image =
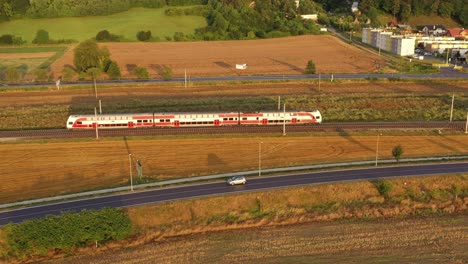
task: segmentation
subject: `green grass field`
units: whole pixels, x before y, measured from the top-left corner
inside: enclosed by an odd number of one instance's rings
[[[30,43],[35,37],[37,30],[43,29],[49,32],[49,37],[56,40],[65,39],[74,39],[80,41],[95,37],[99,31],[106,29],[113,34],[124,36],[125,40],[136,41],[136,32],[143,30],[150,30],[153,37],[158,36],[162,39],[166,36],[173,36],[175,32],[182,32],[185,34],[193,33],[195,29],[206,25],[205,19],[200,16],[166,16],[164,13],[164,8],[159,9],[135,8],[128,11],[108,16],[88,17],[59,18],[41,19],[28,19],[16,20],[8,22],[0,23],[0,35],[7,34],[13,34],[22,38]]]

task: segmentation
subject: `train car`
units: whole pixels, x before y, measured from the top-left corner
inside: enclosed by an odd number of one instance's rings
[[[288,124],[302,124],[321,123],[322,119],[320,112],[317,110],[309,112],[299,111],[277,112],[270,112],[240,113],[234,112],[212,113],[145,113],[123,114],[78,115],[70,115],[66,125],[67,129],[94,129],[97,127],[100,129],[125,128],[165,127],[196,127],[219,126],[250,125],[277,125],[285,123]]]
[[[66,127],[69,129],[95,129],[97,125],[99,129],[126,128],[164,127],[195,127],[220,126],[239,125],[239,113],[233,112],[228,112],[224,113],[151,113],[119,114],[82,115],[72,115],[68,118]]]
[[[129,128],[150,127],[154,126],[153,122],[154,118],[152,113],[140,113],[138,114],[101,114],[96,116],[94,115],[72,115],[68,117],[67,124],[67,129],[93,129],[97,126],[100,128]]]
[[[240,125],[282,125],[285,121],[286,125],[291,124],[304,124],[321,123],[322,121],[321,113],[317,110],[309,112],[301,111],[274,112],[266,112],[244,113],[240,113]]]

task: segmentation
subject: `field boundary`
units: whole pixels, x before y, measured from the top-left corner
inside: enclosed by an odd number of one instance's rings
[[[105,189],[57,196],[24,201],[4,204],[0,204],[0,209],[10,208],[11,207],[37,204],[70,199],[80,197],[92,196],[125,191],[131,191],[132,189],[141,189],[153,187],[160,187],[168,185],[176,184],[191,183],[201,181],[220,179],[240,175],[254,175],[258,174],[259,170],[251,170],[247,171],[218,174],[203,176],[162,181],[151,183]],[[370,161],[363,161],[351,162],[335,163],[315,165],[308,165],[291,167],[287,167],[268,169],[263,169],[262,173],[266,174],[268,173],[289,172],[316,169],[320,169],[355,166],[371,165],[375,164],[375,160]],[[402,163],[442,161],[461,160],[468,159],[468,156],[464,155],[465,156],[452,156],[402,159],[398,162],[393,159],[379,160],[378,164],[391,164]]]

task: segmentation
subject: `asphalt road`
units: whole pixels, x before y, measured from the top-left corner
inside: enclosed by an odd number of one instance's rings
[[[177,187],[166,188],[128,193],[96,198],[84,199],[80,200],[33,207],[0,212],[0,226],[12,222],[17,223],[28,219],[40,217],[50,214],[58,214],[62,211],[80,211],[83,209],[99,209],[107,207],[128,207],[169,201],[182,199],[186,199],[214,195],[219,195],[260,190],[280,188],[302,185],[359,180],[368,180],[382,178],[427,175],[457,173],[464,173],[468,172],[468,162],[461,162],[459,163],[448,163],[421,165],[403,166],[385,167],[358,169],[310,173],[305,173],[282,176],[255,178],[249,179],[247,185],[237,186],[227,186],[225,182],[219,182]]]

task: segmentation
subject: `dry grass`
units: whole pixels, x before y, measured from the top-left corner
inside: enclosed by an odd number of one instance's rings
[[[128,154],[132,153],[134,158],[142,161],[144,176],[156,179],[169,179],[247,170],[254,170],[258,168],[258,142],[263,140],[262,151],[262,168],[267,168],[311,164],[320,164],[347,161],[374,160],[375,154],[376,136],[349,135],[343,136],[293,136],[285,137],[267,136],[257,137],[247,136],[188,138],[176,138],[172,137],[145,139],[111,139],[74,142],[51,141],[23,143],[0,143],[0,153],[8,153],[0,164],[0,182],[0,203],[61,194],[128,183],[129,177]],[[392,158],[391,149],[400,143],[405,151],[403,157],[467,154],[468,137],[461,135],[433,136],[416,134],[407,136],[381,136],[379,146],[379,158],[384,159]]]
[[[101,248],[88,248],[78,253],[89,255],[68,259],[67,263],[234,263],[252,263],[260,260],[267,263],[290,262],[308,263],[312,261],[374,263],[378,259],[384,258],[391,262],[407,261],[412,262],[420,261],[437,263],[464,259],[468,257],[465,249],[468,241],[468,226],[465,212],[468,200],[434,199],[430,203],[406,202],[380,206],[379,195],[372,183],[366,182],[352,182],[329,185],[308,186],[253,193],[231,195],[145,206],[129,209],[130,216],[141,232],[139,236],[126,244],[127,249],[119,250],[114,249],[125,245],[119,243],[106,245]],[[451,176],[418,177],[390,180],[397,190],[390,195],[397,198],[400,188],[413,188],[419,192],[440,189],[450,189],[453,184],[468,188],[467,173]],[[403,217],[424,208],[430,211],[443,210],[450,213],[455,211],[462,212],[461,216],[415,219]],[[303,209],[311,205],[322,205],[333,201],[339,209],[328,212],[307,212]],[[328,222],[316,221],[346,218],[351,217],[381,219],[385,216],[385,221],[357,222]],[[221,215],[235,215],[239,218],[234,223],[212,220]],[[252,212],[258,209],[260,203],[262,212],[273,212],[261,218],[253,219]],[[363,202],[364,206],[352,206],[355,201]],[[398,216],[403,218],[387,218],[393,216]]]

